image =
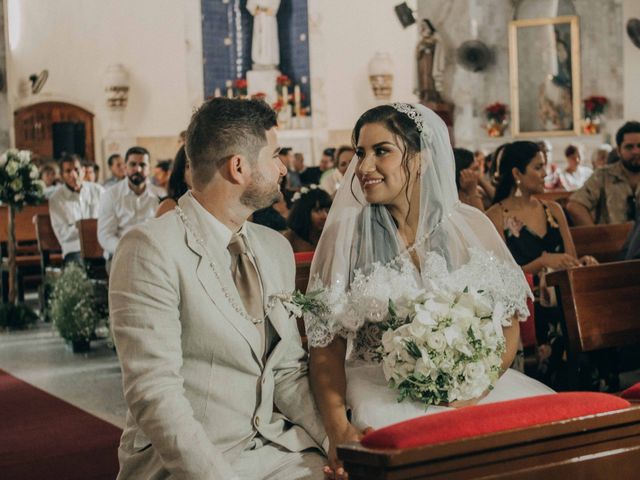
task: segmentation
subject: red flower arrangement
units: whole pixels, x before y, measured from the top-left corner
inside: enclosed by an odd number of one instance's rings
[[[608,99],[603,96],[590,96],[583,100],[583,106],[586,117],[601,115],[608,104]]]
[[[276,83],[278,87],[286,86],[290,86],[291,85],[291,81],[287,75],[279,75],[276,80]]]
[[[277,112],[280,112],[282,109],[284,105],[283,101],[280,99],[273,103],[272,105],[272,109]]]
[[[234,86],[237,91],[237,96],[246,96],[247,92],[247,86],[248,88],[247,80],[243,78],[235,79]]]
[[[498,123],[502,123],[506,120],[507,112],[507,105],[499,102],[494,103],[489,105],[485,108],[485,113],[488,120],[492,120]]]

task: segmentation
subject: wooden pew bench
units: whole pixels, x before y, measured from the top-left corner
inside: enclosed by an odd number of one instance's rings
[[[635,479],[640,471],[640,406],[631,406],[621,409],[567,419],[436,443],[400,448],[368,448],[357,442],[338,446],[338,456],[343,462],[351,480],[392,479],[396,480],[411,479],[458,480],[469,479],[502,480],[513,479],[532,480],[536,479],[555,480],[579,479],[600,480],[620,480]],[[456,415],[477,406],[450,413]],[[521,414],[526,417],[528,413],[524,408]],[[442,414],[433,414],[426,417],[435,417]]]
[[[594,257],[601,263],[613,262],[620,260],[620,253],[624,244],[632,229],[633,223],[623,223],[625,224],[602,225],[571,227],[570,232],[576,248],[577,255],[579,258],[585,255],[590,255]]]
[[[569,386],[574,389],[581,387],[577,383],[579,354],[615,347],[621,347],[640,344],[640,260],[633,261],[615,262],[588,267],[576,268],[554,272],[547,275],[547,285],[556,287],[559,304],[563,310],[569,369]]]

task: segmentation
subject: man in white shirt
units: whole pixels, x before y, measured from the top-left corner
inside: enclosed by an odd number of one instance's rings
[[[117,183],[121,180],[125,178],[125,163],[120,154],[116,153],[109,156],[107,161],[109,169],[111,173],[111,177],[104,181],[103,185],[105,188],[109,188]]]
[[[162,192],[148,181],[150,160],[149,153],[145,148],[136,146],[129,149],[125,156],[125,168],[126,178],[105,191],[101,201],[98,216],[98,240],[105,253],[105,258],[109,259],[113,254],[121,237],[131,228],[153,218],[157,209]]]
[[[79,233],[76,225],[77,221],[82,219],[97,218],[100,199],[104,190],[102,186],[91,182],[84,182],[84,169],[78,156],[64,156],[61,161],[60,168],[64,184],[58,188],[49,199],[49,209],[52,226],[55,234],[61,246],[65,264],[72,262],[80,263],[80,246]]]

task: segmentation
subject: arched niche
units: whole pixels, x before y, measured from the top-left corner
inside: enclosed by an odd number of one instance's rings
[[[84,148],[78,153],[84,158],[90,161],[95,161],[94,154],[94,133],[93,120],[94,114],[79,106],[63,102],[48,101],[34,104],[17,109],[14,113],[14,124],[16,148],[30,150],[34,153],[47,158],[54,158],[54,128],[58,130],[57,124],[74,124],[79,128],[75,129],[76,133],[83,131]]]

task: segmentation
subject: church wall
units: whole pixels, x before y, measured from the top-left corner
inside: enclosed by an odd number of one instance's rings
[[[510,105],[509,82],[508,23],[513,17],[513,9],[511,0],[462,0],[454,2],[447,0],[419,0],[418,4],[420,17],[430,19],[441,34],[447,51],[445,73],[445,97],[455,104],[455,134],[458,145],[473,148],[480,147],[488,139],[485,129],[484,107],[497,101]],[[592,95],[606,95],[611,102],[605,117],[604,132],[599,141],[606,139],[608,134],[613,134],[630,112],[629,106],[640,103],[640,99],[632,98],[628,91],[631,76],[635,71],[636,79],[640,63],[637,56],[634,62],[630,61],[635,52],[628,51],[628,45],[624,47],[625,54],[623,62],[623,33],[626,22],[623,18],[622,7],[623,0],[573,0],[580,21],[582,98]],[[482,40],[494,53],[494,63],[483,72],[475,73],[465,70],[456,63],[455,53],[461,42],[475,38]],[[624,0],[625,4],[637,11],[640,7],[635,0]],[[477,38],[473,34],[472,17],[477,19]],[[569,140],[558,137],[557,142],[566,144]]]
[[[623,44],[624,66],[624,113],[625,119],[640,121],[640,49],[633,44],[626,34],[624,34]],[[623,24],[620,29],[625,32],[627,21],[631,18],[640,18],[640,3],[636,0],[624,0],[623,5]]]
[[[11,113],[9,107],[7,95],[6,76],[6,35],[0,35],[0,153],[9,148],[10,144],[10,136],[9,134]],[[0,32],[4,32],[4,26],[6,23],[4,1],[0,0]]]
[[[104,92],[104,73],[109,64],[120,63],[129,71],[130,92],[124,123],[128,132],[133,138],[144,137],[155,160],[174,156],[176,143],[172,140],[172,148],[167,147],[167,136],[177,140],[177,134],[186,127],[193,108],[201,103],[203,97],[201,36],[199,0],[55,0],[8,0],[8,13],[11,17],[7,63],[9,73],[7,93],[11,112],[24,105],[50,100],[65,101],[82,106],[95,114],[96,159],[103,158],[101,140],[107,132],[107,111]],[[49,79],[40,94],[33,96],[28,87],[28,75],[49,69]]]
[[[394,6],[401,2],[394,0],[348,0],[309,0],[309,24],[313,122],[316,129],[327,131],[325,141],[329,144],[348,143],[350,133],[359,115],[377,104],[369,84],[368,63],[376,52],[388,52],[393,60],[395,75],[393,87],[392,101],[417,101],[413,93],[415,69],[414,55],[417,39],[417,30],[415,25],[406,29],[402,28],[394,13]]]

